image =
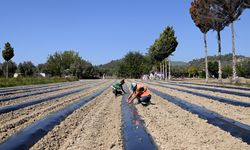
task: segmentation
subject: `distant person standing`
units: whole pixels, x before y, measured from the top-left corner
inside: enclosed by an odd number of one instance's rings
[[[134,99],[138,98],[137,99],[139,104],[140,103],[145,106],[149,104],[150,104],[151,97],[151,93],[150,92],[147,88],[147,87],[142,85],[142,84],[135,83],[131,83],[130,89],[132,90],[132,91],[128,97],[128,103],[133,103]]]
[[[121,81],[116,82],[111,86],[113,90],[113,94],[114,93],[116,97],[118,96],[126,93],[123,88],[123,83],[124,85],[125,81],[123,78]]]

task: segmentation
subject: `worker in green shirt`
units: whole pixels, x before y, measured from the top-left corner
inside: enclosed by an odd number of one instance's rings
[[[122,95],[122,93],[125,94],[126,93],[123,88],[123,85],[125,82],[123,78],[121,81],[118,81],[116,82],[111,86],[114,94],[115,94],[116,97],[120,95]]]

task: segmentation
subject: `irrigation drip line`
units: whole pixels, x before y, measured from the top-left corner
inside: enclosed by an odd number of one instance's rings
[[[186,90],[172,87],[171,87],[164,84],[157,84],[149,82],[144,82],[151,85],[159,86],[175,90],[182,92],[184,92],[190,94],[191,94],[202,97],[215,100],[220,102],[225,103],[236,106],[250,107],[250,103],[244,102],[242,102],[235,100],[230,99],[217,96],[214,96],[202,93]]]
[[[58,111],[53,113],[46,117],[34,123],[15,134],[10,137],[0,144],[0,149],[3,150],[27,150],[31,147],[44,136],[67,117],[75,111],[90,101],[103,93],[110,85],[109,85],[88,96],[85,97],[78,101],[73,103]]]
[[[128,104],[127,101],[128,94],[124,94],[122,98],[122,129],[123,141],[124,149],[127,150],[156,150],[158,149],[153,139],[146,129],[143,121],[140,117],[137,111],[137,110],[133,104]],[[129,91],[127,87],[125,85],[125,90],[128,91]]]
[[[181,99],[170,95],[151,88],[149,88],[152,92],[166,100],[182,108],[183,109],[188,111],[194,114],[197,114],[199,118],[206,120],[207,120],[207,123],[211,124],[220,128],[225,131],[229,132],[232,136],[239,138],[248,144],[250,144],[250,126],[239,122],[221,115],[213,111],[207,109],[203,107],[193,104]]]
[[[66,85],[71,85],[77,82],[77,81],[73,82],[66,82],[53,84],[45,85],[28,86],[25,86],[13,88],[13,87],[11,88],[0,90],[0,96],[4,96],[12,94],[16,94],[24,92],[31,92],[37,90],[46,90],[46,88],[55,89],[53,88],[58,88],[62,87]],[[88,81],[86,82],[85,83],[85,84],[89,84],[92,82]]]
[[[61,86],[69,84],[68,82],[65,83],[64,81],[63,83],[59,83],[47,85],[33,85],[25,86],[17,87],[5,88],[0,90],[0,94],[5,94],[5,92],[8,92],[20,90],[28,90],[33,89],[44,88],[54,86]]]
[[[79,87],[79,85],[75,85],[75,86],[59,88],[46,91],[43,91],[31,93],[20,95],[15,96],[11,97],[4,98],[0,99],[0,102],[8,101],[13,100],[20,98],[31,96],[35,95],[48,93],[60,90],[64,90],[72,88]],[[87,85],[90,83],[86,84]]]
[[[0,114],[7,113],[11,111],[13,111],[26,107],[37,104],[44,102],[49,101],[55,100],[69,95],[72,94],[76,93],[81,92],[89,88],[88,86],[87,88],[83,88],[81,89],[68,92],[60,94],[53,96],[48,97],[40,99],[32,100],[33,101],[24,102],[13,105],[0,108]]]
[[[181,85],[177,83],[168,83],[170,82],[166,83],[165,81],[165,84],[167,84],[176,86],[190,88],[200,90],[204,90],[208,91],[217,92],[228,94],[235,95],[239,96],[248,97],[250,98],[250,93],[244,93],[240,92],[230,91],[219,89],[214,89],[202,87],[197,87],[185,85]]]
[[[66,84],[62,85],[57,85],[51,86],[37,87],[25,89],[11,90],[13,91],[4,92],[0,93],[0,96],[4,96],[8,95],[21,93],[26,92],[31,92],[37,90],[46,90],[48,88],[52,89],[59,88],[65,85]]]
[[[3,102],[13,100],[20,98],[31,96],[42,94],[48,93],[60,90],[64,90],[76,87],[79,87],[77,86],[73,86],[75,87],[70,87],[64,88],[54,89],[46,91],[43,91],[31,93],[20,95],[15,96],[11,97],[7,97],[7,98],[0,99],[0,102]]]
[[[209,84],[201,84],[197,83],[185,82],[169,82],[170,83],[184,84],[195,85],[201,86],[216,87],[228,89],[236,89],[246,91],[250,91],[250,88],[245,87],[241,87],[231,86],[223,85]],[[165,83],[169,83],[167,82],[165,82]]]

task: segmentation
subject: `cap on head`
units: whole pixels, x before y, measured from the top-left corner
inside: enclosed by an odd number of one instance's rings
[[[137,84],[135,83],[131,83],[130,89],[133,91],[135,90]]]

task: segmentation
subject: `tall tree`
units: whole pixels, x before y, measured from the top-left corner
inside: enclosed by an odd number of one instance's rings
[[[151,46],[149,50],[149,54],[153,60],[160,62],[161,62],[166,58],[172,54],[176,49],[176,48],[178,45],[177,37],[175,36],[175,32],[173,28],[174,27],[167,26],[164,30],[160,35],[158,39],[156,39],[154,44],[152,45]]]
[[[162,61],[170,55],[175,51],[178,44],[177,39],[175,35],[175,30],[174,32],[173,28],[168,26],[160,35],[160,36],[156,41],[155,39],[155,43],[150,47],[149,52],[154,59],[158,61]]]
[[[160,56],[159,58],[157,54],[159,50],[158,49],[160,48],[156,47],[159,45],[156,44],[158,39],[156,39],[154,43],[153,42],[153,46],[152,44],[148,50],[148,55],[150,56],[151,60],[154,64],[157,64],[160,60],[161,62],[161,60]]]
[[[158,43],[158,39],[156,39],[153,45],[152,44],[148,50],[148,55],[150,58],[152,63],[155,65],[154,70],[154,71],[158,71],[157,72],[160,70],[161,66],[160,61],[161,63],[162,59],[158,54],[159,48],[157,44]],[[158,69],[158,67],[156,66],[160,65],[159,70]]]
[[[168,70],[169,68],[168,73],[168,80],[171,80],[171,61],[169,56],[168,58]]]
[[[203,40],[204,39],[205,57],[205,66],[206,78],[206,82],[208,82],[209,75],[208,70],[208,59],[207,57],[208,53],[206,37],[207,32],[211,29],[211,17],[209,11],[209,4],[207,0],[194,0],[191,4],[190,11],[191,17],[195,24],[200,30],[203,34],[204,36]],[[204,17],[205,16],[207,17]]]
[[[225,20],[226,24],[231,24],[232,43],[232,54],[233,60],[232,64],[233,74],[233,83],[237,82],[236,81],[237,72],[236,71],[236,52],[235,48],[234,31],[234,21],[237,20],[242,13],[243,9],[243,0],[216,0],[214,1],[218,4],[217,5],[221,6],[222,11],[225,15],[226,14]]]
[[[8,62],[13,58],[14,54],[14,48],[12,48],[10,43],[8,42],[4,44],[6,45],[5,46],[3,52],[2,50],[2,55],[6,62],[7,62],[6,73],[6,78],[8,78]]]
[[[209,4],[208,4],[210,9],[209,13],[211,13],[211,17],[212,29],[216,31],[217,33],[218,51],[218,67],[219,82],[222,83],[222,72],[221,55],[221,37],[220,32],[230,23],[227,20],[228,15],[224,12],[223,5],[218,1],[222,1],[220,0],[211,0]]]

